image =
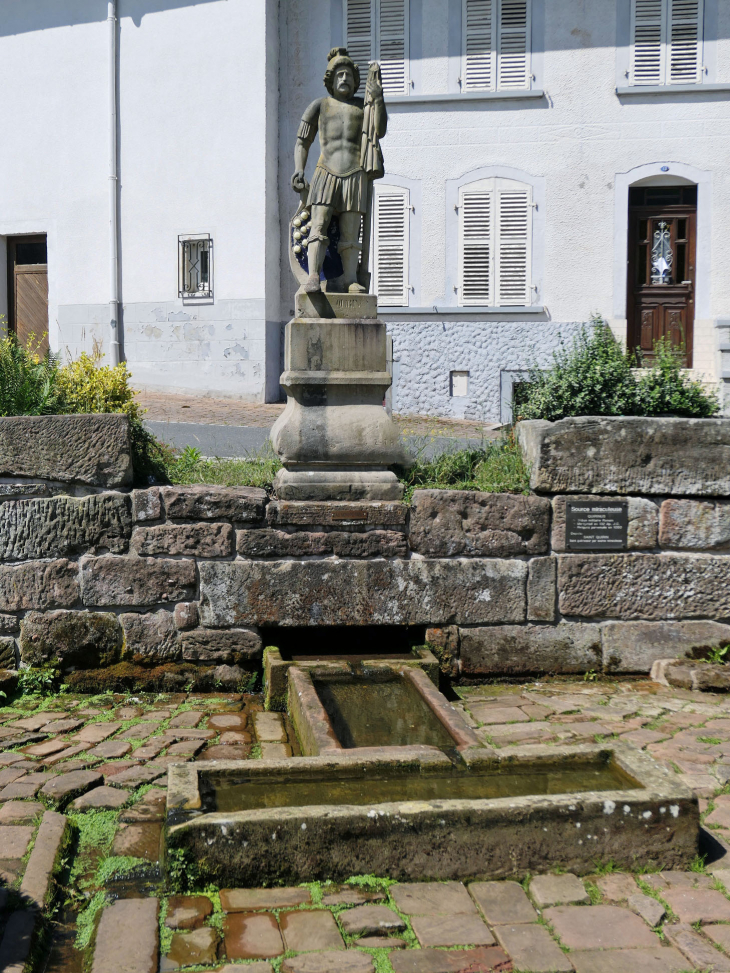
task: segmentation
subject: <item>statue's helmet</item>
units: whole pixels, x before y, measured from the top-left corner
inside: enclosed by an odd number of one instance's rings
[[[358,66],[349,55],[347,49],[343,47],[335,47],[329,52],[328,59],[328,66],[324,78],[324,84],[329,93],[333,94],[333,86],[335,73],[339,67],[346,66],[352,70],[354,79],[355,89],[356,93],[360,86],[360,72]]]

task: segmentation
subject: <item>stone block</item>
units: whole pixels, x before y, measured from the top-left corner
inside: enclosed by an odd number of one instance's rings
[[[179,560],[105,556],[101,557],[87,557],[81,560],[81,590],[84,603],[88,606],[145,606],[168,602],[191,600],[196,595],[196,571],[195,562],[191,560]]]
[[[238,530],[237,535],[237,553],[246,558],[269,558],[317,556],[324,557],[333,555],[331,536],[324,532],[303,532],[289,533],[270,528]]]
[[[125,553],[132,530],[131,503],[128,496],[120,493],[105,493],[77,499],[64,496],[0,504],[0,560],[26,560],[34,558],[64,557],[102,550],[118,553]]]
[[[659,542],[662,547],[689,550],[730,550],[730,503],[671,499],[663,502],[660,509]]]
[[[15,638],[8,636],[2,636],[0,639],[0,670],[12,670],[16,668],[16,657]]]
[[[201,582],[201,619],[207,627],[272,624],[298,626],[389,624],[410,625],[470,624],[525,621],[527,565],[522,561],[476,559],[412,560],[273,561],[202,562],[199,566]]]
[[[553,423],[538,419],[519,423],[516,428],[524,459],[531,468],[531,489],[552,493],[666,494],[676,496],[730,496],[730,419],[647,418],[641,417],[577,417],[564,419]]]
[[[557,559],[549,557],[531,558],[528,567],[527,596],[527,620],[534,621],[552,622],[556,621],[557,595],[556,579],[557,575]]]
[[[128,416],[117,414],[87,415],[24,416],[0,418],[0,476],[35,477],[67,483],[77,483],[111,489],[131,484],[133,476]]]
[[[174,620],[176,628],[181,631],[196,628],[199,624],[199,610],[197,602],[190,602],[188,603],[181,603],[176,606],[174,610]]]
[[[233,629],[221,630],[197,628],[180,634],[180,643],[182,647],[182,657],[184,661],[194,662],[238,665],[242,663],[261,659],[263,654],[263,644],[259,632],[251,629]]]
[[[408,511],[407,505],[396,501],[347,502],[337,501],[289,501],[275,500],[267,505],[266,515],[269,525],[273,527],[289,526],[300,527],[332,527],[339,530],[360,529],[365,526],[387,527],[391,528],[398,527],[405,528]]]
[[[91,973],[108,973],[119,968],[120,957],[124,957],[125,973],[156,973],[158,966],[158,949],[159,931],[158,924],[159,900],[155,898],[128,898],[115,901],[103,911],[98,928],[92,969]]]
[[[730,616],[730,557],[680,554],[587,554],[589,555],[559,555],[558,572],[559,607],[562,615],[624,619],[645,619],[726,618]]]
[[[494,626],[474,628],[461,628],[460,633],[460,671],[464,677],[477,677],[497,674],[506,675],[523,675],[541,673],[581,673],[602,668],[602,656],[601,632],[598,625],[563,622],[554,626],[532,625]]]
[[[18,633],[20,626],[20,620],[17,616],[8,614],[0,614],[0,635],[12,635]]]
[[[179,520],[224,520],[242,523],[260,521],[264,518],[267,496],[264,490],[251,487],[229,487],[209,485],[195,485],[191,486],[163,487],[161,493],[167,517]]]
[[[409,542],[412,550],[429,557],[484,556],[507,557],[521,555],[546,553],[549,547],[550,503],[543,497],[461,491],[421,490],[414,492],[411,509]]]
[[[205,558],[226,557],[234,554],[234,528],[228,523],[199,523],[197,524],[168,524],[152,527],[139,527],[134,530],[131,546],[136,553],[142,556],[159,555],[184,556]]]
[[[159,488],[154,487],[152,488],[132,491],[132,513],[134,522],[138,523],[159,520],[162,516],[162,506]]]
[[[170,611],[160,610],[153,613],[123,613],[119,619],[124,630],[124,657],[141,657],[148,660],[172,660],[181,658],[181,648],[173,615]]]
[[[670,658],[681,658],[691,654],[693,649],[718,646],[730,642],[730,626],[710,621],[688,621],[676,622],[660,621],[656,622],[607,622],[602,625],[603,645],[603,663],[606,671],[614,673],[649,673],[655,661]]]
[[[603,495],[595,498],[597,500],[628,500],[628,517],[627,550],[653,549],[657,547],[659,511],[658,504],[645,498],[633,497],[612,497]],[[554,552],[562,553],[566,551],[565,537],[566,523],[566,502],[572,498],[564,495],[554,497],[552,503],[553,512],[551,545]]]
[[[45,613],[32,611],[22,620],[19,644],[21,661],[32,666],[41,666],[49,662],[57,662],[64,668],[90,669],[111,665],[120,660],[123,641],[123,630],[116,615],[109,613],[61,610]]]
[[[42,610],[72,606],[78,601],[80,594],[78,575],[78,565],[65,559],[61,559],[50,562],[32,561],[17,565],[0,565],[0,610],[17,611],[37,609]]]
[[[638,916],[628,910],[617,906],[605,905],[597,905],[589,908],[568,905],[549,908],[543,914],[545,919],[553,926],[563,945],[572,950],[590,949],[639,948],[656,946],[657,941],[655,935]]]
[[[558,875],[548,874],[535,876],[530,883],[529,890],[533,900],[538,908],[542,909],[550,906],[574,904],[590,904],[590,898],[583,884],[577,876],[571,873],[566,873]]]

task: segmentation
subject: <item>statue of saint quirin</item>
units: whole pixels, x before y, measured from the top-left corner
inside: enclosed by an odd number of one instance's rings
[[[321,152],[309,190],[307,205],[311,212],[311,228],[308,245],[309,276],[303,288],[307,294],[320,291],[320,275],[329,243],[327,232],[333,215],[339,218],[340,237],[337,249],[342,260],[344,290],[350,293],[364,293],[367,289],[358,278],[361,251],[360,230],[363,217],[363,241],[369,243],[372,180],[383,176],[384,172],[379,142],[387,131],[387,118],[379,66],[373,63],[368,74],[365,99],[354,97],[360,86],[360,71],[345,48],[335,48],[330,52],[324,82],[330,96],[315,100],[306,110],[299,127],[295,152],[295,172],[291,180],[293,189],[302,195],[306,190],[305,169],[310,148],[319,130]]]

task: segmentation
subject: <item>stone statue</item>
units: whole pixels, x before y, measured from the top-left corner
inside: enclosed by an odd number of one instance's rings
[[[336,248],[342,263],[341,288],[351,294],[366,294],[369,289],[368,263],[373,179],[382,178],[384,171],[379,141],[387,131],[387,118],[379,66],[373,63],[368,74],[365,99],[354,97],[360,86],[360,70],[343,47],[330,50],[324,82],[330,96],[315,100],[305,111],[299,127],[295,152],[295,172],[291,180],[293,188],[303,200],[298,215],[308,231],[301,244],[297,242],[297,219],[294,220],[294,254],[300,254],[305,247],[309,273],[302,285],[303,292],[311,295],[321,291],[320,277],[331,240],[328,233],[333,216],[339,221],[339,237]],[[307,191],[305,169],[309,152],[318,130],[322,149],[311,184]],[[363,227],[363,243],[359,243],[361,223]]]

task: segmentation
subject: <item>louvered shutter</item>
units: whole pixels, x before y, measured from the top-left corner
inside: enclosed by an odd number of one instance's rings
[[[529,88],[530,20],[530,0],[501,0],[500,9],[497,66],[497,88]]]
[[[633,85],[658,85],[664,82],[664,57],[663,32],[665,5],[665,0],[632,0],[632,64],[631,79]]]
[[[669,0],[668,53],[668,80],[670,84],[692,84],[701,82],[703,5],[702,0]]]
[[[378,296],[378,304],[385,306],[407,306],[409,302],[409,284],[408,273],[409,251],[409,195],[407,190],[396,187],[378,186],[375,194],[374,263],[375,292]]]
[[[383,88],[386,93],[406,94],[406,73],[408,14],[408,0],[379,0],[378,35],[379,45],[378,59],[380,63],[383,81]]]
[[[374,17],[373,12],[375,0],[347,0],[346,19],[346,44],[349,54],[359,67],[363,87],[368,73],[369,62],[374,59],[373,26]]]
[[[462,190],[460,196],[459,218],[460,240],[460,269],[459,302],[462,306],[475,305],[493,305],[494,282],[494,191]]]
[[[484,89],[491,90],[495,89],[496,69],[496,8],[497,0],[464,0],[463,19],[464,28],[463,35],[464,66],[461,86],[465,89]]]
[[[531,191],[527,188],[523,190],[497,191],[497,221],[496,234],[497,238],[496,271],[497,290],[496,304],[503,307],[516,306],[528,306],[531,302],[530,284],[531,228]]]

